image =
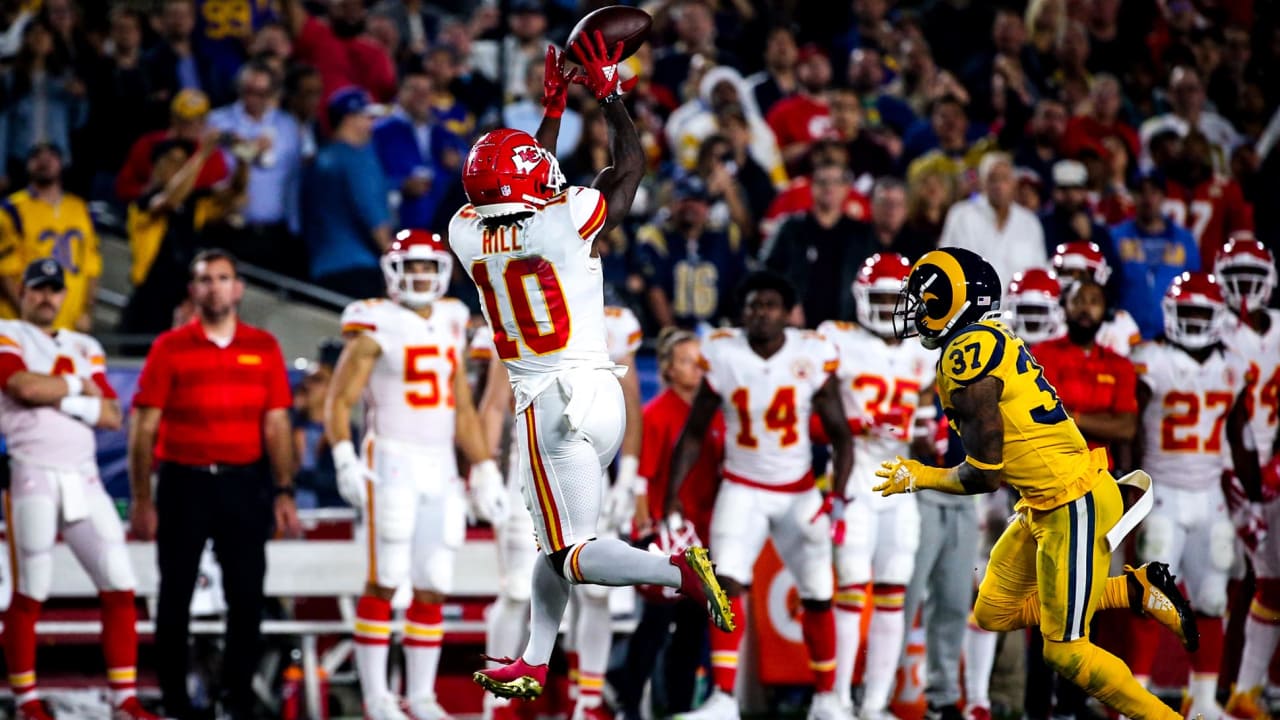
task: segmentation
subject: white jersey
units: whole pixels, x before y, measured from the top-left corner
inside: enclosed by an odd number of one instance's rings
[[[1229,318],[1223,339],[1224,344],[1242,357],[1248,368],[1248,383],[1250,415],[1249,427],[1252,432],[1260,463],[1266,463],[1271,459],[1280,411],[1280,311],[1268,309],[1269,328],[1261,335],[1233,315]]]
[[[484,314],[494,333],[494,348],[507,367],[516,397],[516,411],[522,411],[537,394],[554,382],[561,373],[575,369],[613,369],[606,346],[601,260],[592,256],[592,240],[604,224],[607,211],[603,195],[595,189],[573,185],[525,221],[491,230],[486,228],[470,203],[459,210],[449,224],[449,243],[480,292]]]
[[[1094,340],[1097,344],[1123,357],[1129,357],[1135,347],[1141,340],[1140,330],[1136,322],[1128,312],[1118,308],[1113,314],[1112,318],[1103,322],[1099,328]]]
[[[0,433],[5,437],[9,453],[14,457],[32,464],[71,469],[82,469],[94,463],[96,447],[93,428],[54,407],[30,407],[19,403],[4,393],[0,393]],[[95,382],[94,376],[105,373],[105,354],[101,345],[91,336],[67,330],[60,330],[51,336],[32,324],[19,320],[0,320],[0,352],[18,355],[29,372],[50,375],[73,374],[87,382]]]
[[[617,306],[605,306],[604,311],[604,322],[607,354],[612,361],[619,363],[633,355],[640,347],[643,335],[639,321],[631,310],[625,307]]]
[[[849,491],[854,494],[869,494],[872,487],[881,481],[874,474],[880,463],[900,455],[909,457],[911,432],[921,393],[933,386],[938,353],[915,342],[906,342],[890,345],[882,338],[853,323],[828,320],[819,326],[818,332],[835,345],[841,361],[837,377],[840,381],[842,404],[849,419],[870,428],[870,432],[854,436],[854,456],[859,459],[854,465]]]
[[[816,332],[786,328],[784,345],[770,358],[762,358],[749,346],[745,332],[735,328],[714,331],[702,344],[702,357],[706,372],[705,379],[722,399],[726,427],[724,467],[724,478],[752,485],[800,490],[812,485],[809,477],[812,462],[809,426],[813,395],[839,367],[835,346]]]
[[[367,417],[365,427],[377,437],[424,447],[453,449],[455,433],[454,375],[460,370],[459,363],[466,358],[466,335],[469,313],[465,305],[450,297],[433,302],[431,316],[424,318],[412,310],[392,301],[379,299],[358,301],[347,306],[342,315],[343,332],[362,332],[376,342],[381,350],[363,394]]]
[[[1144,454],[1142,465],[1157,483],[1188,490],[1200,490],[1218,486],[1229,457],[1225,430],[1226,420],[1237,397],[1245,385],[1246,363],[1240,356],[1229,350],[1214,351],[1202,365],[1181,349],[1169,344],[1151,342],[1136,347],[1132,358],[1140,381],[1149,388],[1152,394],[1142,416]]]

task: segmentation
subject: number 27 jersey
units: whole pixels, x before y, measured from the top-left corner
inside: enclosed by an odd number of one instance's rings
[[[992,320],[984,320],[969,326],[949,341],[939,357],[938,392],[944,410],[953,415],[952,395],[987,377],[997,378],[1003,383],[999,403],[1004,432],[1003,479],[1021,494],[1020,506],[1046,511],[1086,495],[1096,482],[1098,469],[1105,471],[1107,464],[1105,449],[1091,453],[1084,439],[1023,342],[1002,323]]]
[[[571,186],[526,220],[494,229],[486,227],[470,204],[460,209],[449,223],[449,243],[480,292],[484,315],[493,332],[495,350],[506,366],[515,392],[518,413],[561,372],[576,368],[614,368],[606,349],[602,271],[600,258],[592,256],[592,240],[604,225],[607,212],[604,196],[593,188]]]
[[[762,358],[750,346],[744,333],[738,329],[716,330],[702,346],[705,380],[722,399],[725,423],[724,475],[727,480],[782,490],[802,490],[813,484],[809,475],[812,462],[808,423],[814,394],[839,367],[835,346],[814,332],[788,328],[783,346],[770,358]]]

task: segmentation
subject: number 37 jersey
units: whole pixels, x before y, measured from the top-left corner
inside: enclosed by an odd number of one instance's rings
[[[812,486],[809,423],[813,396],[831,374],[839,369],[835,346],[815,332],[787,328],[783,346],[769,358],[762,358],[750,346],[744,333],[738,329],[716,330],[702,346],[705,380],[722,400],[726,427],[724,469],[725,479],[780,490],[803,490]]]
[[[343,334],[364,333],[376,342],[381,350],[370,376],[363,397],[367,415],[366,427],[379,437],[426,447],[453,447],[455,432],[454,378],[460,358],[465,358],[466,333],[469,316],[466,306],[454,299],[442,298],[433,303],[431,317],[425,318],[397,303],[380,299],[358,301],[346,306],[342,316]]]
[[[938,360],[938,392],[943,408],[951,416],[953,412],[952,395],[985,378],[994,377],[1003,383],[999,403],[1004,432],[1003,479],[1021,495],[1020,507],[1048,510],[1077,499],[1088,493],[1096,482],[1099,470],[1105,473],[1107,465],[1105,449],[1091,453],[1073,420],[1068,416],[1057,395],[1022,341],[999,321],[985,320],[969,326],[948,342]]]
[[[572,186],[524,221],[494,229],[486,228],[471,204],[459,209],[449,224],[449,243],[480,292],[484,315],[493,333],[494,349],[507,368],[515,393],[518,413],[562,372],[577,368],[613,368],[606,347],[601,259],[592,256],[592,240],[604,225],[607,212],[604,198],[596,189]]]

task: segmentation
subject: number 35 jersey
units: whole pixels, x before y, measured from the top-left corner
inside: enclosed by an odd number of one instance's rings
[[[999,321],[985,320],[969,326],[947,343],[938,360],[938,392],[943,407],[950,417],[953,413],[952,395],[987,377],[995,377],[1003,383],[999,403],[1004,428],[1003,479],[1022,496],[1018,506],[1046,511],[1080,498],[1089,492],[1097,481],[1099,470],[1105,472],[1107,465],[1105,450],[1090,452],[1083,437],[1022,341]],[[959,434],[960,428],[952,421],[952,426]]]
[[[873,487],[881,481],[874,474],[881,462],[899,455],[909,456],[911,434],[921,394],[933,388],[937,352],[925,348],[917,342],[890,343],[854,323],[827,320],[819,326],[818,332],[834,344],[842,361],[838,373],[843,408],[852,425],[859,425],[867,430],[854,435],[854,466],[849,492],[869,496]]]
[[[1152,342],[1138,346],[1132,357],[1139,379],[1152,393],[1142,415],[1143,445],[1143,468],[1160,484],[1187,490],[1201,490],[1219,485],[1221,474],[1230,458],[1225,439],[1226,420],[1236,399],[1244,388],[1247,364],[1241,356],[1230,350],[1215,350],[1202,365],[1182,349],[1169,344]]]
[[[466,332],[470,314],[464,304],[451,298],[442,298],[433,303],[431,316],[426,318],[395,302],[377,299],[354,302],[345,308],[341,320],[344,333],[365,333],[378,344],[381,353],[376,361],[363,395],[367,416],[365,426],[379,437],[426,447],[453,448],[455,432],[454,378],[460,359],[465,358]]]
[[[759,356],[749,345],[745,334],[739,328],[714,331],[702,345],[705,380],[721,398],[724,407],[725,431],[724,475],[727,480],[778,490],[800,491],[812,487],[809,424],[813,395],[839,366],[835,346],[815,332],[786,328],[784,345],[768,359]]]
[[[604,225],[607,210],[604,197],[596,189],[572,186],[524,221],[494,229],[486,228],[470,203],[460,209],[449,223],[449,243],[480,292],[484,315],[493,332],[495,350],[507,367],[515,395],[517,413],[564,371],[586,368],[613,369],[606,347],[601,259],[592,256],[592,240]]]

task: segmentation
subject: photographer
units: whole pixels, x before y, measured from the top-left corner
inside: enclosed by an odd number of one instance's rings
[[[234,235],[229,249],[244,262],[298,277],[304,270],[299,264],[303,255],[295,237],[299,229],[299,187],[301,168],[301,135],[298,121],[279,108],[281,79],[269,65],[255,60],[243,66],[237,78],[238,100],[232,104],[215,110],[209,115],[208,126],[223,132],[219,143],[227,149],[235,166],[248,168],[248,201],[243,210],[243,226]]]

